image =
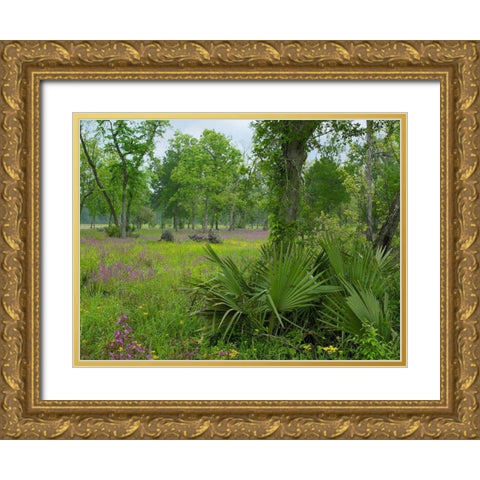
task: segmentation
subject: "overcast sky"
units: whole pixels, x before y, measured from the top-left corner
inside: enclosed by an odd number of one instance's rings
[[[211,129],[223,134],[232,139],[232,143],[243,153],[245,151],[249,153],[252,141],[252,130],[249,126],[252,120],[234,119],[187,119],[183,120],[170,120],[172,128],[168,129],[162,139],[158,142],[157,149],[157,154],[162,155],[167,148],[169,139],[173,137],[174,132],[178,130],[184,133],[192,135],[198,139],[205,129]]]
[[[191,135],[198,139],[206,128],[222,133],[231,139],[233,144],[243,153],[251,154],[253,130],[250,126],[252,119],[176,119],[170,121],[171,127],[167,129],[163,137],[157,140],[155,152],[158,157],[163,157],[166,150],[167,150],[169,141],[177,130],[183,133]],[[94,126],[94,121],[82,120],[82,124],[87,128]],[[314,150],[308,153],[308,160],[313,160],[316,156],[318,152]],[[365,124],[365,120],[357,120],[358,123]],[[339,155],[344,159],[345,151]]]
[[[169,139],[173,137],[175,131],[178,130],[184,133],[189,134],[198,139],[205,129],[211,129],[224,134],[232,139],[232,143],[243,153],[251,153],[253,131],[250,127],[252,120],[234,119],[187,119],[183,120],[170,120],[171,127],[157,143],[156,154],[162,158],[168,146]],[[316,149],[308,153],[308,160],[313,161],[318,153]],[[365,124],[364,120],[357,120],[358,123]],[[340,156],[344,159],[345,154],[341,152]]]

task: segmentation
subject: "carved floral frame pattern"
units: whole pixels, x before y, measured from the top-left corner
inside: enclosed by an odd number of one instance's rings
[[[480,435],[479,394],[479,271],[478,267],[480,203],[478,199],[480,134],[479,57],[480,42],[374,41],[299,41],[153,42],[67,41],[49,42],[0,42],[0,217],[0,368],[0,438],[135,438],[300,438],[305,439],[328,438],[354,439],[359,438],[449,438],[474,439]],[[441,401],[72,401],[44,401],[40,399],[40,311],[39,307],[40,257],[39,175],[40,155],[40,81],[46,79],[162,79],[346,79],[355,80],[394,79],[398,80],[435,79],[441,81],[441,166],[442,188],[441,211],[442,222],[441,245]]]

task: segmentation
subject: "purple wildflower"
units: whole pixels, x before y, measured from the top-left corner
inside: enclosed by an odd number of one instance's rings
[[[126,315],[122,314],[119,318],[116,323],[118,327],[114,332],[114,340],[104,349],[104,353],[112,360],[141,359],[153,359],[153,352],[149,350],[134,339],[132,327],[128,324]]]

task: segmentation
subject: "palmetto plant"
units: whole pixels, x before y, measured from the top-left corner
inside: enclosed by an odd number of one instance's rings
[[[384,341],[391,339],[393,315],[389,303],[389,291],[400,286],[393,285],[398,266],[396,259],[389,252],[379,248],[375,249],[370,243],[358,241],[350,253],[343,250],[341,241],[333,237],[325,237],[322,241],[323,253],[318,257],[317,262],[323,269],[327,263],[330,267],[330,275],[338,280],[343,290],[331,296],[326,301],[320,317],[323,323],[347,333],[357,336],[361,336],[365,329],[373,327]]]
[[[318,305],[322,295],[338,291],[338,286],[326,285],[324,272],[315,271],[315,257],[309,250],[294,244],[284,244],[263,246],[259,260],[245,270],[241,270],[230,257],[219,258],[211,246],[206,246],[207,259],[218,267],[217,275],[206,281],[192,283],[192,289],[195,296],[200,297],[204,306],[197,314],[207,319],[213,332],[220,332],[224,337],[228,337],[233,333],[247,332],[252,329],[261,329],[272,335],[284,332],[293,326],[300,327],[307,320],[312,309]]]
[[[269,332],[273,334],[275,320],[282,329],[288,323],[298,326],[296,322],[300,320],[303,324],[311,313],[311,309],[317,307],[323,294],[339,291],[339,286],[325,284],[326,280],[322,278],[323,272],[314,272],[315,264],[315,256],[309,249],[293,243],[284,244],[280,243],[262,247],[261,257],[254,269],[253,284],[257,299],[262,306],[262,312],[269,321]]]
[[[260,326],[252,313],[255,309],[254,293],[247,281],[245,270],[241,270],[230,257],[221,258],[210,245],[205,246],[207,260],[215,264],[218,268],[217,274],[206,281],[197,281],[193,279],[189,281],[193,298],[199,298],[203,305],[202,309],[194,314],[200,315],[207,320],[212,332],[221,331],[225,337],[230,336],[235,329],[242,331],[252,328],[252,324]]]

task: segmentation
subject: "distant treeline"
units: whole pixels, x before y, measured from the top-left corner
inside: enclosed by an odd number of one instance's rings
[[[168,121],[155,120],[143,121],[82,121],[80,137],[81,146],[80,187],[81,222],[87,224],[107,224],[115,226],[118,236],[127,236],[129,224],[138,227],[145,225],[183,229],[258,228],[270,230],[272,240],[314,235],[320,231],[337,230],[360,233],[372,242],[389,245],[397,232],[399,216],[400,166],[400,122],[395,120],[373,121],[282,120],[254,121],[251,125],[253,133],[251,151],[243,152],[236,147],[234,140],[215,130],[204,129],[199,138],[176,130],[170,139],[164,154],[159,157],[155,154],[156,141],[171,127]]]

